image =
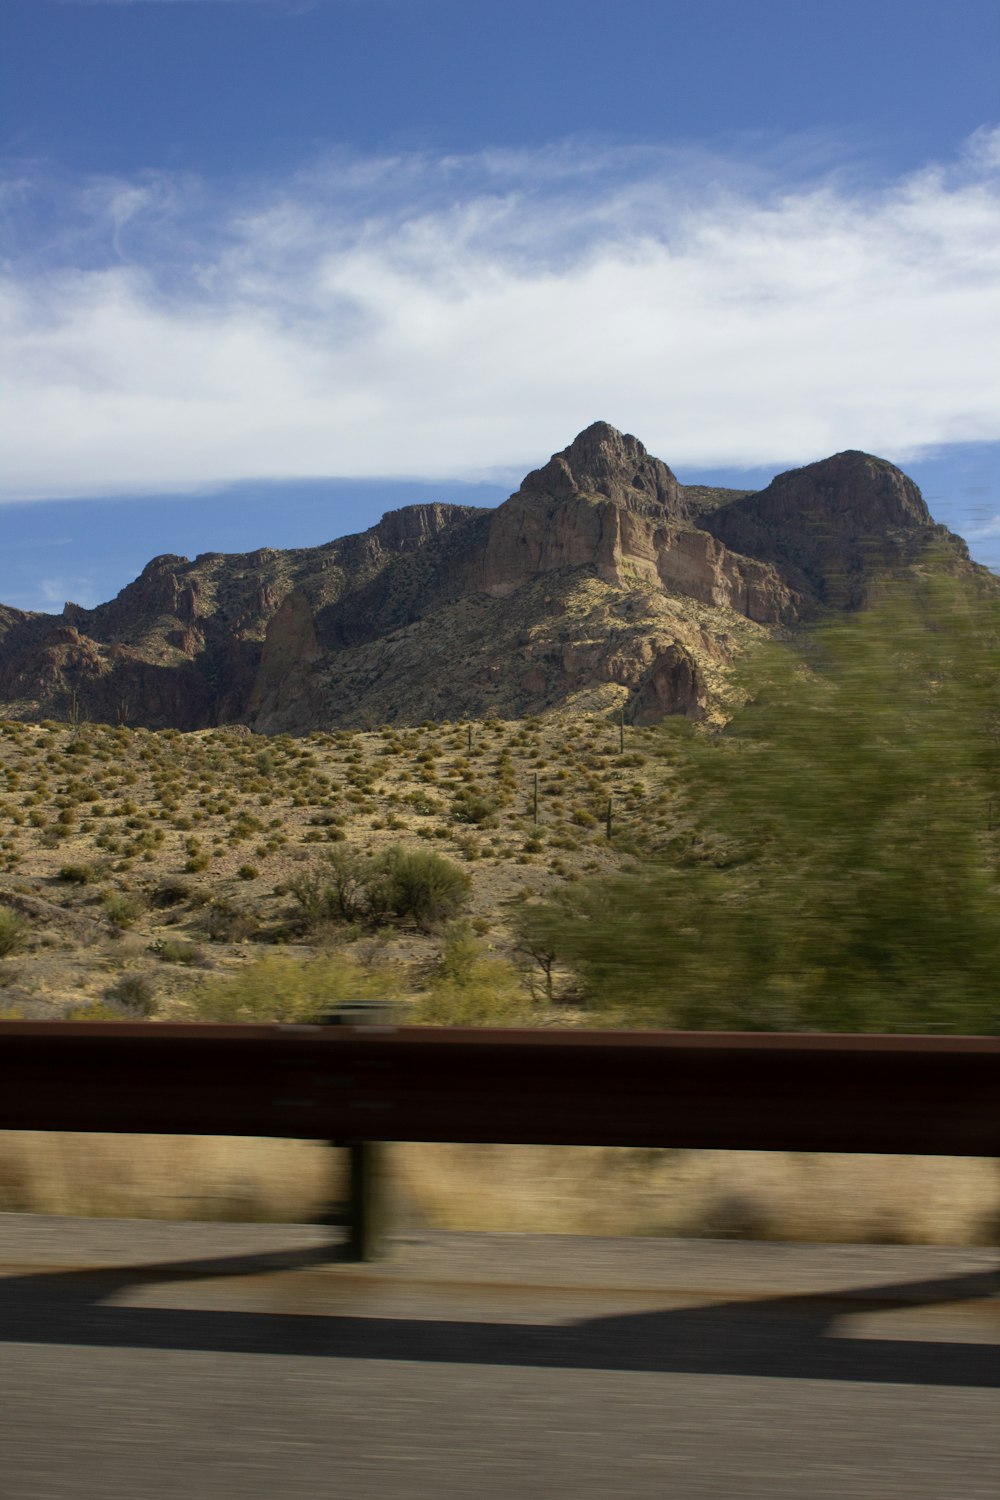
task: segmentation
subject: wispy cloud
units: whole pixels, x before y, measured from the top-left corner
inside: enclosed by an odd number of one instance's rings
[[[102,600],[100,588],[90,576],[77,575],[62,577],[45,576],[32,582],[30,588],[20,589],[15,586],[5,591],[4,603],[19,609],[49,613],[60,613],[66,601],[70,600],[86,608],[92,608]]]
[[[966,533],[966,539],[971,542],[977,542],[1000,537],[1000,514],[994,514],[986,522],[968,529]]]
[[[675,466],[793,464],[851,445],[901,458],[954,441],[1000,440],[1000,364],[994,355],[1000,318],[1000,132],[980,131],[954,160],[874,188],[844,172],[815,170],[818,142],[803,148],[808,169],[774,147],[719,156],[648,149],[610,151],[571,143],[545,151],[457,156],[329,157],[285,181],[237,189],[152,172],[132,179],[53,180],[30,163],[10,172],[0,197],[11,252],[0,279],[4,427],[0,463],[7,498],[200,488],[250,477],[385,476],[470,478],[523,469],[598,416],[634,431]]]

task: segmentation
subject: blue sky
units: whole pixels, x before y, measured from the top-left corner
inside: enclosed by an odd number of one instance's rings
[[[634,432],[685,480],[762,484],[776,471],[852,446],[889,456],[920,481],[934,513],[968,538],[975,556],[1000,566],[1000,12],[994,0],[740,0],[148,0],[5,0],[0,10],[0,601],[45,610],[110,597],[156,553],[314,544],[373,523],[384,509],[432,496],[495,504],[532,468],[598,416]]]

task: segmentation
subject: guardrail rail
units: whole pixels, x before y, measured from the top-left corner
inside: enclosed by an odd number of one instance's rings
[[[241,1025],[0,1021],[0,1129],[265,1136],[326,1140],[352,1148],[352,1248],[361,1259],[375,1253],[378,1230],[377,1144],[389,1141],[481,1142],[991,1156],[1000,1157],[1000,1038],[964,1037],[458,1029],[391,1025]]]

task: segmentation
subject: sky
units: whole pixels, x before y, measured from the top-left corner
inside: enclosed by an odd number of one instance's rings
[[[852,447],[893,459],[919,482],[935,516],[966,537],[977,559],[1000,568],[1000,8],[983,0],[426,0],[2,0],[0,25],[0,602],[49,611],[110,598],[156,554],[316,544],[374,524],[384,510],[427,498],[492,505],[596,418],[634,433],[685,482],[762,486],[777,472]]]

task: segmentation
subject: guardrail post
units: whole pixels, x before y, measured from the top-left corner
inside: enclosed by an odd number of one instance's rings
[[[346,1258],[354,1262],[371,1262],[386,1254],[390,1216],[387,1148],[383,1142],[346,1142],[348,1157],[348,1227]],[[390,1024],[393,1016],[392,1006],[384,1002],[359,1000],[344,1002],[322,1018],[324,1024],[361,1026]]]
[[[375,1260],[385,1253],[389,1214],[384,1143],[378,1142],[361,1142],[348,1145],[349,1171],[349,1218],[347,1254],[350,1261],[367,1262]]]

